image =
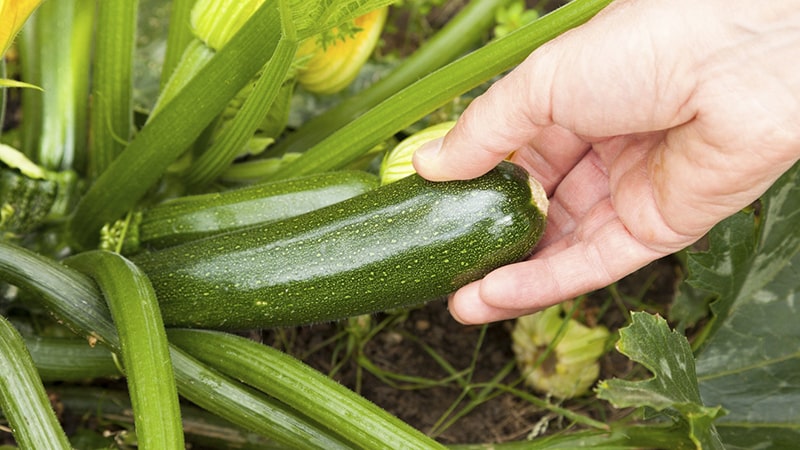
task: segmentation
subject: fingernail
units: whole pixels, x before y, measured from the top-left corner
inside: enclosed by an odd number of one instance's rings
[[[439,153],[442,147],[443,138],[437,138],[426,143],[416,150],[415,156],[424,160],[428,160],[435,159]]]

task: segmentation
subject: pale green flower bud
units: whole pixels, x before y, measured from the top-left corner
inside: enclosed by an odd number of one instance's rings
[[[404,139],[389,152],[385,155],[380,168],[380,176],[381,184],[388,184],[415,173],[415,170],[412,164],[412,158],[415,151],[424,144],[435,139],[442,137],[455,125],[455,121],[447,121],[431,126],[415,133]]]
[[[600,369],[598,360],[606,350],[606,342],[609,336],[608,330],[602,326],[590,328],[575,320],[562,317],[562,307],[558,305],[530,315],[517,318],[512,334],[513,348],[518,364],[527,384],[536,391],[564,399],[575,397],[586,393],[596,381]],[[565,328],[557,342],[553,342],[563,324]],[[549,347],[551,352],[537,365]]]

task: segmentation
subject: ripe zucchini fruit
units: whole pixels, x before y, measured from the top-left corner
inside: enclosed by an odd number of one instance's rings
[[[414,305],[445,295],[501,266],[522,259],[531,251],[543,232],[545,220],[546,200],[538,183],[529,184],[529,174],[521,168],[506,161],[485,175],[472,180],[434,183],[414,175],[334,205],[285,220],[212,237],[135,256],[132,260],[149,276],[158,297],[165,325],[226,329],[243,329],[306,324]]]
[[[257,184],[227,191],[182,197],[159,204],[142,212],[138,239],[141,244],[154,248],[162,248],[230,231],[283,219],[336,203],[361,194],[378,186],[378,177],[362,171],[340,171],[302,177],[283,181]]]

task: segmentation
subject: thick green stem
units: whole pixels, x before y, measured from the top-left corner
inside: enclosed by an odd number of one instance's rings
[[[171,340],[191,354],[210,365],[296,408],[305,414],[336,431],[359,448],[443,448],[442,446],[380,408],[358,396],[326,376],[312,369],[293,357],[274,349],[231,334],[209,331],[185,330],[170,330],[169,335]],[[358,418],[357,425],[347,418]]]
[[[90,65],[91,40],[95,2],[87,0],[60,0],[56,2],[44,2],[35,14],[38,48],[38,52],[33,57],[40,66],[43,108],[39,113],[25,120],[42,120],[41,135],[35,161],[51,170],[72,169],[81,169],[84,162],[83,150],[86,145],[86,125],[88,89],[88,73]]]
[[[280,445],[254,433],[245,431],[205,411],[190,405],[183,405],[181,409],[184,431],[187,441],[187,448],[222,449],[258,450],[283,449]],[[109,421],[116,424],[133,424],[133,418],[127,392],[96,387],[68,386],[59,386],[49,388],[64,407],[65,413],[72,416],[83,415],[89,412],[102,421]]]
[[[39,144],[41,137],[42,121],[34,118],[41,117],[43,105],[42,92],[34,89],[22,89],[21,93],[22,109],[22,117],[26,119],[21,121],[19,129],[21,138],[21,151],[30,159],[36,161]],[[41,87],[41,73],[42,69],[39,64],[38,49],[38,34],[36,30],[36,18],[35,14],[22,29],[17,38],[17,46],[20,56],[19,65],[22,81]]]
[[[191,186],[203,186],[213,181],[228,168],[253,135],[273,104],[293,63],[298,44],[295,31],[288,12],[282,12],[283,36],[278,43],[273,55],[265,66],[252,91],[247,97],[241,108],[229,122],[225,124],[222,132],[214,140],[213,144],[192,164],[185,177],[186,182]],[[285,5],[281,10],[286,10]]]
[[[0,315],[0,408],[8,420],[13,434],[19,446],[24,449],[61,449],[70,450],[71,446],[53,411],[41,380],[21,336],[4,317]]]
[[[171,4],[171,13],[169,21],[169,28],[167,38],[167,45],[164,60],[162,66],[160,84],[163,89],[175,68],[178,64],[186,48],[194,38],[190,28],[190,20],[191,10],[196,0],[174,0]]]
[[[114,360],[113,355],[105,346],[90,346],[85,339],[75,338],[31,337],[25,336],[25,341],[38,372],[44,381],[79,381],[97,378],[114,378],[123,376]]]
[[[302,152],[321,142],[325,138],[398,91],[460,56],[477,44],[494,23],[494,14],[497,8],[509,2],[509,0],[473,0],[466,6],[429,40],[385,77],[364,90],[344,100],[338,105],[303,124],[297,131],[289,135],[268,151],[268,155],[272,156],[292,152]]]
[[[135,45],[138,0],[117,0],[98,3],[97,38],[95,42],[92,88],[93,103],[91,116],[90,143],[88,170],[90,177],[94,178],[104,171],[124,148],[131,136],[132,130],[133,56]]]
[[[184,445],[178,397],[166,336],[155,294],[147,277],[133,263],[116,253],[99,250],[81,253],[70,258],[70,265],[76,267],[96,280],[106,299],[119,335],[122,358],[134,411],[138,445],[143,449],[183,449]]]
[[[166,170],[194,141],[244,85],[251,80],[272,54],[280,37],[280,18],[274,1],[266,1],[228,44],[214,55],[170,102],[163,106],[158,114],[151,119],[128,146],[101,175],[91,187],[78,205],[70,224],[73,239],[78,246],[91,247],[98,241],[97,231],[106,223],[116,220],[136,205],[139,199],[153,186]]]
[[[0,138],[2,138],[3,130],[5,125],[6,101],[6,88],[1,86],[0,87]],[[0,80],[5,79],[6,77],[6,64],[5,60],[0,53]]]
[[[248,430],[267,436],[290,448],[341,448],[346,447],[332,433],[300,414],[271,398],[256,392],[198,362],[171,344],[170,351],[179,393],[196,404]],[[120,340],[102,295],[90,278],[71,268],[6,241],[0,241],[0,280],[8,283],[37,296],[41,304],[59,320],[79,335],[86,337],[93,344],[99,342],[105,344],[115,353],[120,353]]]
[[[340,129],[307,151],[300,157],[280,168],[270,179],[281,179],[339,168],[354,160],[379,143],[460,95],[518,64],[534,49],[564,32],[585,22],[612,0],[576,0],[498,40],[491,42],[482,48],[438,70],[400,91]]]

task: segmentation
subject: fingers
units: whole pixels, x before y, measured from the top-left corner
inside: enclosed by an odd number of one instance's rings
[[[414,156],[414,167],[424,177],[434,181],[474,178],[488,171],[514,151],[527,145],[548,123],[536,124],[527,119],[528,114],[524,112],[529,106],[524,94],[530,90],[524,84],[524,75],[514,71],[510,75],[497,82],[483,95],[475,99],[464,112],[452,130],[442,139],[429,143],[418,150]]]
[[[455,319],[466,324],[483,323],[507,319],[534,312],[570,298],[604,287],[628,274],[665,255],[642,245],[626,232],[625,227],[617,220],[611,220],[592,231],[593,239],[579,242],[545,256],[536,256],[530,260],[502,267],[492,272],[482,279],[460,289],[450,298],[449,309]]]

